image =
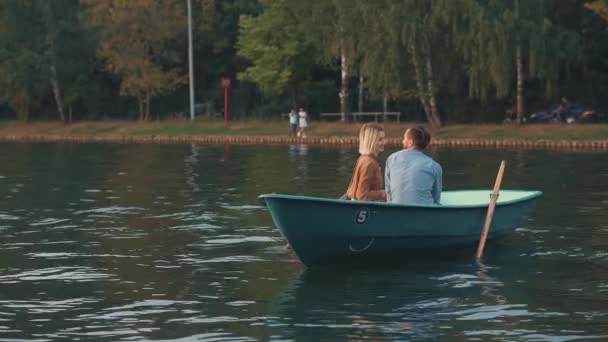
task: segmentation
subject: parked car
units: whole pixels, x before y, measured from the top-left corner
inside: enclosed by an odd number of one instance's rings
[[[551,106],[548,110],[532,113],[529,117],[528,122],[533,123],[548,123],[552,122],[573,123],[577,122],[581,123],[606,121],[606,115],[598,112],[594,110],[575,103],[561,103]]]

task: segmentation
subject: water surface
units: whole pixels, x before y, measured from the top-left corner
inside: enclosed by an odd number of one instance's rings
[[[471,266],[472,251],[452,250],[434,251],[416,257],[396,258],[382,265],[308,270],[288,252],[265,207],[256,199],[259,194],[271,192],[336,197],[344,192],[357,156],[355,148],[296,145],[280,146],[88,144],[25,144],[1,143],[0,154],[0,340],[23,341],[88,340],[246,341],[371,340],[436,340],[559,341],[608,339],[608,160],[603,153],[499,150],[432,150],[428,152],[443,165],[445,189],[492,188],[500,160],[507,160],[503,188],[543,190],[544,194],[531,216],[510,236],[488,245],[484,268]]]

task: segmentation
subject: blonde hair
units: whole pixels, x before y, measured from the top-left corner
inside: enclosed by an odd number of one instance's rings
[[[384,129],[382,125],[375,123],[366,123],[361,127],[359,135],[359,153],[362,155],[367,155],[371,154],[375,155],[379,154],[376,148],[377,143],[380,138],[380,133],[384,132]]]

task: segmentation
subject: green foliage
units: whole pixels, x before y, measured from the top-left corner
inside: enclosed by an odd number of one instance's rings
[[[515,66],[515,51],[517,46],[523,48],[528,77],[545,82],[545,93],[547,97],[553,96],[562,68],[575,62],[579,56],[579,38],[576,32],[561,27],[551,20],[551,1],[543,0],[534,1],[482,0],[466,1],[464,6],[454,9],[460,19],[454,33],[466,64],[469,81],[469,92],[471,96],[486,100],[494,91],[499,98],[512,94],[514,88]]]
[[[608,22],[608,0],[595,0],[595,1],[588,3],[585,4],[585,8],[589,9]]]
[[[90,80],[95,47],[94,35],[80,23],[79,12],[79,2],[75,0],[64,0],[48,1],[40,0],[28,1],[8,0],[0,3],[0,83],[2,90],[0,98],[9,103],[16,111],[20,119],[25,120],[29,119],[30,111],[41,108],[50,93],[51,66],[55,67],[59,76],[58,83],[64,91],[66,104],[70,106],[83,98],[94,85]]]
[[[39,1],[30,1],[9,0],[0,2],[0,97],[10,105],[17,113],[18,118],[22,120],[29,120],[31,108],[37,105],[36,101],[48,88],[48,71],[45,54],[45,16],[43,3]],[[27,30],[21,29],[25,26]]]
[[[363,76],[365,107],[378,111],[385,97],[391,100],[390,107],[407,111],[406,117],[422,119],[420,101],[430,102],[431,95],[435,96],[438,110],[447,121],[499,121],[515,95],[516,69],[515,50],[522,48],[526,97],[530,109],[541,110],[554,102],[557,94],[607,112],[608,101],[603,95],[608,89],[608,30],[608,0],[309,0],[193,0],[195,102],[214,104],[212,111],[220,113],[223,93],[219,81],[221,76],[237,77],[230,92],[231,118],[272,117],[294,105],[304,105],[313,113],[338,111],[337,95],[340,90],[340,55],[346,56],[351,107],[355,102],[359,77]],[[186,7],[184,0],[2,0],[0,4],[0,107],[24,120],[40,118],[58,118],[57,94],[67,112],[73,111],[76,119],[131,118],[139,116],[133,104],[139,101],[140,111],[148,112],[151,105],[167,113],[185,112],[188,104]]]
[[[300,33],[294,24],[295,17],[287,6],[286,0],[267,0],[262,2],[266,8],[260,16],[242,16],[240,23],[240,36],[237,44],[239,55],[251,61],[252,65],[248,67],[238,75],[240,79],[256,83],[263,92],[280,95],[290,87],[296,104],[295,96],[297,86],[305,80],[312,65],[311,47],[303,41]]]
[[[87,14],[91,21],[97,25],[100,31],[101,40],[98,52],[99,56],[105,59],[107,69],[121,78],[120,90],[121,94],[136,97],[140,105],[140,119],[148,119],[150,114],[149,106],[151,98],[173,90],[180,84],[186,81],[180,63],[179,56],[168,44],[186,29],[182,7],[172,0],[162,0],[150,2],[146,0],[114,0],[110,1],[92,0],[85,0],[89,6]]]

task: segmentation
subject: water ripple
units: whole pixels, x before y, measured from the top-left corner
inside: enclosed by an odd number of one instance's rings
[[[265,210],[266,208],[265,206],[257,205],[241,205],[237,206],[231,205],[222,205],[221,207],[226,209],[235,210]]]
[[[527,308],[527,304],[512,304],[508,305],[483,305],[469,309],[440,313],[440,315],[455,315],[457,320],[478,320],[482,321],[505,317],[524,317],[528,316],[541,317],[568,316],[566,313],[554,312],[545,312],[541,311],[535,312],[530,312]]]
[[[235,336],[231,333],[225,333],[206,333],[193,335],[186,337],[167,340],[154,340],[160,342],[187,342],[194,341],[217,342],[247,342],[258,341],[258,339],[253,338],[249,337]],[[132,341],[149,341],[146,339],[135,339]]]
[[[70,221],[70,219],[65,219],[49,218],[45,218],[33,223],[28,224],[31,226],[38,226],[51,225],[63,222]]]
[[[181,225],[169,227],[169,229],[182,230],[214,230],[222,228],[220,227],[222,226],[206,223],[199,223],[197,224]]]
[[[50,252],[43,252],[39,253],[29,253],[25,255],[35,258],[54,259],[82,258],[95,258],[99,257],[108,258],[140,258],[140,256],[134,255],[105,254],[90,254],[72,253],[58,252],[54,253]]]
[[[0,276],[0,283],[13,283],[21,281],[38,281],[51,280],[74,281],[80,282],[87,281],[94,281],[111,278],[114,275],[105,273],[99,272],[95,268],[87,267],[60,267],[56,268],[50,268],[21,272],[16,274]]]
[[[479,276],[468,274],[453,274],[448,276],[438,277],[431,277],[431,279],[438,280],[444,282],[439,285],[442,286],[450,286],[453,288],[466,288],[474,286],[480,285],[503,286],[502,282],[498,281],[486,276]]]
[[[0,300],[0,307],[3,307],[7,309],[25,309],[30,314],[34,314],[55,313],[74,309],[84,304],[97,303],[97,300],[88,298],[72,298],[70,299],[53,301],[37,300]]]
[[[113,214],[111,215],[120,214],[125,214],[123,215],[131,214],[135,214],[144,210],[143,208],[135,207],[108,206],[110,207],[105,207],[86,210],[80,210],[73,213],[75,215],[95,213],[104,214]]]
[[[230,263],[235,262],[239,263],[244,262],[244,263],[249,262],[263,261],[263,259],[254,256],[246,255],[234,255],[232,256],[220,257],[208,259],[181,259],[182,262],[187,262],[192,264],[207,263]]]
[[[252,236],[244,236],[240,237],[220,239],[210,239],[205,241],[206,243],[213,244],[234,244],[252,242],[271,242],[280,241],[281,239],[274,237]]]

